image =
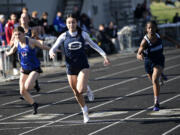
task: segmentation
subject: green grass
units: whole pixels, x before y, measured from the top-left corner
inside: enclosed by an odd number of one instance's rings
[[[159,20],[163,20],[167,19],[170,24],[173,20],[173,18],[176,12],[178,12],[180,17],[180,2],[177,2],[175,3],[176,7],[173,7],[165,5],[166,4],[162,2],[156,3],[158,2],[152,2],[150,7],[152,15],[158,18],[156,19]]]

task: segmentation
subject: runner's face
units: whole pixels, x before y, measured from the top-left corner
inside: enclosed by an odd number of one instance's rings
[[[154,35],[156,32],[156,26],[155,28],[154,24],[150,23],[148,23],[146,29],[148,34]]]
[[[69,17],[66,19],[66,24],[68,29],[72,32],[75,32],[77,28],[77,22],[75,18]]]
[[[15,33],[14,31],[15,39],[20,40],[22,40],[24,36],[24,33],[19,31],[16,31]]]

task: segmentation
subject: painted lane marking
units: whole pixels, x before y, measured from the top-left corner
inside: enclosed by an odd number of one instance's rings
[[[91,118],[101,117],[105,117],[115,115],[125,114],[129,112],[127,111],[106,111],[102,112],[90,113],[89,116]]]
[[[166,135],[179,128],[180,128],[180,124],[171,129],[162,134],[162,135]]]
[[[69,88],[69,86],[64,86],[66,87],[56,89],[52,91],[46,92],[49,93],[50,93],[58,91],[64,89]],[[1,106],[2,106],[14,103],[22,101],[20,100],[16,100],[14,101],[8,102],[0,105]],[[40,94],[32,96],[33,97],[38,97],[42,95],[43,94]],[[171,57],[174,58],[172,59],[179,57],[180,57],[180,56]],[[170,58],[165,61],[167,61],[172,60]],[[168,68],[165,68],[165,70],[168,70]],[[173,68],[174,68],[174,67],[173,66]],[[144,76],[145,76],[145,75],[144,74]],[[0,119],[0,121],[1,121],[1,120]]]
[[[133,68],[128,68],[130,69],[120,71],[115,73],[107,74],[103,76],[95,78],[94,80],[98,80],[109,77],[119,74],[131,71],[142,68],[145,66],[143,65]],[[179,54],[178,56],[172,57],[167,59],[166,61],[169,61],[180,57]],[[165,67],[165,69],[166,69],[166,68]]]
[[[124,81],[114,84],[104,87],[98,89],[93,91],[94,92],[101,91],[108,88],[122,84],[124,84],[124,83],[138,79],[139,78],[131,78],[133,79],[128,79]],[[5,118],[1,119],[0,120],[1,121],[11,118],[21,115],[26,113],[31,112],[31,110],[27,110],[29,111],[26,111],[22,113],[17,114],[9,116]],[[62,103],[60,102],[68,101],[72,99],[74,99],[74,97],[72,97],[62,100],[58,101],[52,104]],[[52,105],[46,105],[44,106],[39,107],[39,109],[47,107]],[[150,87],[147,87],[147,89],[152,88],[152,86],[148,86]],[[177,66],[180,64],[173,66],[171,67],[173,67]],[[165,69],[168,70],[168,68],[172,68],[170,67],[169,67]],[[137,93],[139,93],[139,91],[134,92]],[[167,82],[171,80],[173,79],[168,80]],[[119,98],[122,99],[122,97]],[[131,94],[133,94],[132,92]]]
[[[174,109],[164,109],[154,112],[149,113],[149,115],[156,116],[171,116],[180,115],[180,108],[176,108]]]
[[[18,135],[22,135],[35,131],[50,125],[56,123],[65,119],[67,119],[71,117],[75,116],[81,113],[81,112],[77,113],[76,113],[60,119],[53,121],[55,122],[51,122],[47,124],[45,124],[43,125],[32,129],[27,131],[20,134]],[[91,110],[100,106],[102,106],[109,103],[116,101],[123,98],[123,97],[119,97],[121,98],[117,98],[113,100],[110,102],[109,101],[107,102],[94,107],[89,108],[89,110]],[[141,111],[137,113],[135,113],[135,114],[128,117],[125,118],[128,119],[142,113],[146,111],[147,110],[143,111],[145,110]],[[137,93],[148,90],[150,88],[152,88],[152,86],[145,88],[141,90],[135,92],[133,93]],[[180,95],[179,95],[176,96],[167,100],[163,102],[160,103],[162,104],[171,100],[174,98],[177,98],[179,96],[180,96]],[[180,77],[179,75],[178,77],[172,78],[174,79],[170,79],[166,82],[174,81],[172,80],[179,79]],[[129,94],[124,97],[124,99],[126,96],[130,96],[134,94],[132,93]],[[154,107],[152,106],[150,107],[148,108],[150,108]],[[102,130],[101,128],[100,130]],[[113,124],[114,126],[114,123]],[[99,130],[98,131],[99,133]]]
[[[86,124],[91,125],[96,125],[101,124],[99,125],[106,124],[116,122],[124,123],[131,122],[150,122],[155,121],[153,122],[164,121],[173,121],[180,120],[180,117],[163,117],[159,118],[138,118],[122,119],[108,119],[94,120],[90,120],[90,122]],[[69,127],[74,126],[84,125],[85,124],[81,121],[83,120],[75,120],[73,121],[61,121],[57,122],[57,124],[56,125],[46,126],[46,128],[52,128],[57,127],[55,128],[66,126],[66,127],[69,126]],[[35,127],[30,126],[32,127],[28,127],[24,126],[26,127],[14,128],[0,128],[0,131],[5,130],[12,130],[27,129],[31,129]],[[4,123],[0,123],[0,125],[7,124],[32,124],[32,122],[8,122]],[[33,124],[41,124],[51,122],[53,121],[39,121],[37,122],[33,122]],[[58,124],[59,123],[61,124]]]
[[[118,122],[115,122],[109,125],[99,129],[100,130],[97,130],[88,134],[89,135],[93,135],[98,133],[102,131],[115,125],[120,124],[119,120]],[[123,119],[127,120],[133,117],[143,113],[146,111],[153,108],[153,106],[151,106],[147,108],[147,110],[143,110],[136,113],[125,118]],[[159,103],[162,104],[163,104],[179,97],[180,97],[180,93],[179,95],[177,95],[173,97],[168,99],[161,102]]]
[[[35,115],[31,114],[30,114],[22,116],[21,117],[16,119],[17,120],[48,120],[53,119],[60,116],[63,116],[65,114],[47,114],[42,113],[38,114]]]
[[[60,90],[62,90],[70,87],[68,86],[64,86],[66,87],[58,88],[57,89],[47,92],[44,93],[46,94],[50,94],[54,92],[56,92]],[[0,106],[4,106],[10,104],[22,101],[23,100],[17,100],[9,102],[8,102],[0,105]],[[43,94],[39,94],[32,96],[33,97],[38,97],[42,95]]]

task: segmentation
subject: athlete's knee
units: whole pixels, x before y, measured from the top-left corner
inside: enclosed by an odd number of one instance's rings
[[[33,85],[29,83],[25,83],[24,87],[25,87],[26,90],[28,90],[32,89],[34,85]]]
[[[158,78],[153,78],[152,81],[153,86],[154,84],[158,84],[159,81]]]
[[[79,98],[83,93],[84,92],[75,91],[77,92],[74,92],[75,97]]]
[[[75,97],[77,97],[78,98],[81,94],[78,92],[74,92]]]
[[[81,94],[82,94],[88,89],[84,87],[79,87],[81,88],[77,88],[77,89],[80,95]]]
[[[22,90],[20,90],[20,95],[24,96],[26,92],[26,90],[24,89]]]

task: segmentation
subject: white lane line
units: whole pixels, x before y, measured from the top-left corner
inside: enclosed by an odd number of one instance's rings
[[[179,120],[180,118],[180,117],[162,117],[158,118],[154,117],[156,118],[138,118],[122,119],[110,119],[90,120],[90,122],[86,124],[91,125],[95,125],[102,124],[100,125],[104,124],[117,122],[117,121],[121,123],[134,122],[145,122],[154,121],[152,122],[157,121],[172,121]],[[72,126],[83,125],[85,124],[81,121],[83,120],[76,120],[72,121],[64,121],[56,122],[58,123],[55,125],[46,126],[46,128],[50,128],[67,126],[71,127]],[[32,122],[34,123],[26,122],[17,122],[19,123],[11,122],[7,123],[7,125],[25,124],[42,124],[50,122],[53,122],[51,121],[42,121],[38,122]],[[29,129],[35,128],[33,127],[22,127],[18,128],[0,128],[0,131],[6,130],[10,130]],[[59,123],[61,124],[57,125]],[[3,125],[2,123],[1,125]]]
[[[112,67],[114,67],[128,64],[135,62],[137,62],[136,58],[135,60],[127,61],[128,62],[123,62],[119,64],[112,65],[108,67],[104,67],[96,69],[94,69],[90,72],[97,72],[109,69]],[[50,83],[62,80],[67,79],[67,77],[62,77],[64,78],[60,78],[48,81]]]
[[[137,78],[133,78],[122,81],[121,82],[106,86],[95,90],[92,92],[98,92],[108,88],[116,86],[122,84],[135,80],[139,79],[136,77]],[[31,110],[27,110],[27,111],[17,114],[13,115],[0,119],[0,121],[1,121],[11,118],[24,114],[33,111]],[[53,103],[53,105],[56,104],[67,101],[74,99],[74,97],[71,97],[69,98],[55,102],[56,103]],[[180,66],[180,64],[179,64],[172,66],[165,69],[167,70],[171,68],[173,68],[179,66]],[[52,104],[50,104],[43,106],[39,107],[39,109],[40,109],[51,106]],[[142,77],[147,75],[145,74],[143,75],[142,76]],[[152,87],[151,85],[150,88]]]
[[[105,70],[110,68],[110,67],[123,65],[123,64],[127,64],[138,61],[136,60],[137,59],[126,62],[121,63],[116,65],[112,65],[109,67],[105,67],[100,68],[96,69],[92,69],[91,73],[92,72],[96,72]],[[59,81],[67,78],[68,77],[62,77],[64,78],[56,79],[49,81],[47,81],[51,83],[54,82]],[[128,57],[126,56],[124,57],[123,57],[111,59],[111,61],[114,61],[121,58],[121,59],[124,58],[128,58],[129,56]],[[93,64],[94,65],[98,63],[100,63],[102,62],[98,62]]]
[[[116,122],[102,128],[100,128],[100,129],[90,133],[87,135],[93,135],[98,133],[111,127],[120,123],[120,121]],[[123,119],[127,120],[142,113],[146,111],[153,108],[153,106],[151,106],[147,108],[147,110],[143,110],[136,113],[125,118]],[[163,104],[179,97],[180,97],[180,94],[177,95],[173,97],[168,99],[161,102],[159,103],[162,104]]]
[[[14,101],[8,102],[0,105],[0,107],[3,106],[14,103],[22,101],[20,100],[16,100]],[[49,93],[58,91],[62,89],[69,88],[69,86],[61,88],[59,88],[52,91],[47,92]],[[165,61],[167,61],[180,57],[180,56],[177,56],[170,58]],[[33,97],[38,97],[42,95],[43,94],[40,94],[32,96]],[[132,68],[128,69],[131,70],[131,69]],[[123,71],[120,72],[123,73]],[[166,67],[165,70],[167,69]],[[133,69],[134,69],[134,68],[133,67]],[[127,70],[126,69],[126,71],[127,71]],[[115,75],[116,75],[116,74],[115,73]],[[104,77],[103,76],[103,78],[104,78]]]
[[[23,135],[31,132],[45,127],[58,122],[63,120],[77,115],[81,113],[80,111],[80,113],[76,113],[63,118],[57,120],[53,122],[51,122],[47,124],[37,127],[28,131],[24,132],[18,135]],[[120,97],[110,101],[104,103],[96,106],[94,107],[89,108],[89,110],[91,110],[98,107],[102,106],[106,104],[109,104],[110,103],[126,97],[129,96],[133,95],[133,93],[131,93],[123,97]],[[153,86],[149,86],[151,87],[147,87],[141,90],[139,90],[135,92],[134,93],[134,94],[139,93],[143,91],[147,90]],[[180,78],[180,76],[173,78],[168,80],[166,83]],[[135,114],[130,117],[131,116],[127,117],[128,119],[138,114],[137,112],[136,114]],[[142,112],[141,110],[141,113],[145,111],[147,110],[143,110]],[[148,108],[154,107],[152,106]],[[163,104],[163,102],[160,103]],[[180,96],[179,94],[178,96]],[[167,101],[169,101],[168,99]]]
[[[171,129],[162,134],[163,135],[167,135],[173,131],[179,128],[180,128],[180,124]]]
[[[96,72],[106,70],[112,68],[110,67],[123,66],[121,65],[125,66],[124,65],[132,63],[137,62],[137,59],[133,59],[135,60],[129,60],[131,61],[124,62],[117,64],[112,65],[108,67],[104,67],[96,69],[94,69],[90,72]],[[47,82],[53,82],[60,81],[64,79],[67,79],[67,77],[62,77],[64,78],[56,79],[49,81]],[[103,77],[101,78],[100,76],[99,78],[95,78],[95,80],[101,79],[105,77]],[[174,59],[178,57],[180,57],[180,56],[176,56],[174,57],[172,58]],[[130,70],[132,69],[126,71],[124,72],[130,71],[132,71]],[[133,68],[132,70],[136,70]],[[171,51],[170,53],[172,53]],[[116,58],[115,60],[117,60]],[[169,60],[171,60],[170,58]],[[168,62],[168,59],[167,60]]]
[[[54,79],[46,82],[50,83],[60,81],[66,79],[67,81],[67,76],[60,78],[58,76],[58,79]]]
[[[32,124],[32,123],[36,124],[40,124],[52,122],[53,121],[34,121],[26,122],[28,121],[25,121],[21,122],[1,122],[0,125],[14,125],[18,124],[16,125],[23,124]]]
[[[141,68],[145,67],[143,66],[145,65],[142,65],[137,67],[126,69],[128,70],[123,70],[115,73],[107,74],[103,76],[95,78],[94,80],[98,80],[109,77],[123,73],[135,70]],[[173,57],[167,59],[166,61],[169,61],[180,57],[180,55]]]
[[[120,72],[113,73],[100,77],[95,78],[94,80],[98,80],[112,76],[116,75],[127,72],[139,69],[145,67],[143,65],[133,68],[131,68],[126,70],[118,71]]]
[[[50,94],[54,92],[68,88],[69,88],[69,86],[65,86],[65,87],[60,88],[47,92],[44,93],[46,94]],[[14,103],[22,101],[23,100],[17,100],[9,102],[8,102],[0,105],[0,107],[3,106]],[[38,94],[31,97],[38,97],[44,94]]]

